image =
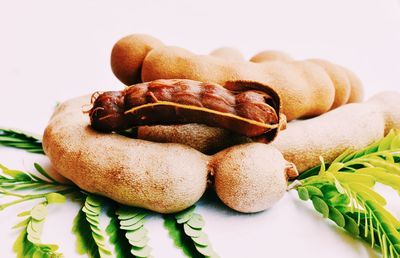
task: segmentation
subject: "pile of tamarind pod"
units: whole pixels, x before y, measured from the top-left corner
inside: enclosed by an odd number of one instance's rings
[[[92,129],[88,115],[82,112],[82,106],[90,102],[91,96],[85,96],[72,99],[60,104],[52,116],[43,136],[43,147],[56,171],[86,191],[106,196],[120,203],[148,209],[162,213],[171,213],[183,210],[193,205],[204,193],[209,182],[213,181],[217,194],[224,203],[233,209],[243,212],[256,212],[269,208],[283,196],[286,191],[288,176],[297,174],[295,167],[284,159],[281,153],[275,148],[267,144],[259,143],[244,144],[228,148],[214,155],[206,155],[186,145],[171,143],[162,144],[138,139],[133,139],[114,133],[103,133]],[[266,167],[265,157],[269,158],[273,162]]]
[[[228,81],[237,80],[243,80],[256,81],[269,86],[281,96],[283,112],[289,121],[294,119],[311,117],[320,115],[343,104],[362,101],[363,95],[363,90],[360,80],[348,69],[321,59],[312,59],[301,61],[296,61],[284,53],[273,51],[264,51],[252,57],[249,61],[245,60],[239,52],[230,48],[217,49],[209,55],[196,55],[187,50],[181,48],[165,46],[162,42],[148,35],[134,34],[121,39],[114,45],[111,56],[111,64],[113,72],[123,83],[130,85],[141,82],[152,81],[158,79],[190,79],[205,82],[211,82],[223,85]]]

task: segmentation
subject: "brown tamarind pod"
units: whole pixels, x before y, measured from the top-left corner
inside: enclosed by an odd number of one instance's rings
[[[282,111],[287,117],[288,121],[298,118],[317,116],[330,110],[334,100],[335,94],[335,89],[329,75],[319,66],[313,63],[304,61],[276,62],[264,62],[260,63],[246,62],[230,62],[221,58],[217,58],[209,56],[196,55],[184,49],[175,47],[159,47],[149,52],[144,61],[142,71],[142,81],[150,81],[158,79],[165,79],[182,78],[208,82],[218,83],[224,85],[227,81],[244,80],[257,81],[274,89],[282,97]]]
[[[205,83],[189,80],[173,79],[171,80],[160,80],[134,85],[122,91],[105,92],[97,96],[89,113],[92,127],[97,130],[105,132],[120,131],[136,126],[160,124],[175,124],[198,123],[221,128],[265,142],[271,141],[275,137],[285,120],[280,113],[280,100],[278,95],[270,89],[257,83],[243,81],[229,82],[225,88],[217,84]]]
[[[349,101],[351,90],[351,84],[347,72],[341,67],[325,60],[319,59],[309,59],[308,61],[316,64],[323,68],[328,75],[331,79],[335,88],[335,98],[333,103],[331,109],[341,106],[345,104]]]
[[[210,53],[209,55],[224,59],[229,61],[236,62],[238,61],[241,62],[245,61],[245,59],[243,55],[238,49],[229,47],[223,47],[215,49],[211,52]]]
[[[111,67],[113,72],[118,79],[126,85],[130,85],[141,82],[141,69],[143,61],[148,52],[152,49],[163,45],[163,43],[157,39],[148,35],[140,34],[133,34],[125,37],[117,41],[113,47],[111,55]]]
[[[291,61],[293,60],[290,56],[285,53],[280,51],[267,50],[258,53],[251,58],[250,61],[250,62],[259,63],[270,61]]]

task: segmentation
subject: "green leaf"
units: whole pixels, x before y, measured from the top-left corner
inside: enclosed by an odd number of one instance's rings
[[[326,202],[321,198],[317,196],[312,196],[311,198],[314,208],[323,215],[324,219],[325,218],[329,216],[329,208]]]
[[[30,215],[33,219],[40,220],[44,220],[47,215],[48,212],[45,204],[38,204],[32,209]]]
[[[323,195],[322,191],[318,188],[314,186],[307,185],[303,187],[307,188],[306,189],[310,197],[310,198],[315,196],[318,197],[323,197]]]
[[[344,215],[345,220],[345,224],[344,228],[351,234],[354,236],[358,236],[360,233],[358,225],[356,221],[352,218],[347,215]]]
[[[392,140],[393,140],[395,136],[395,132],[394,131],[390,131],[388,135],[379,142],[378,151],[378,152],[390,149]]]
[[[105,239],[107,239],[107,235],[100,226],[99,218],[101,210],[101,207],[103,203],[103,199],[97,196],[93,195],[88,195],[86,198],[84,207],[82,209],[86,216],[86,219],[89,223],[92,235],[94,241],[97,246],[100,257],[111,257],[112,253],[107,247]]]
[[[90,225],[86,220],[86,216],[84,212],[80,209],[75,218],[74,218],[72,231],[75,235],[77,239],[76,240],[76,250],[79,254],[84,255],[82,254],[87,254],[89,257],[94,258],[100,257],[98,249],[91,233],[92,231],[90,227]]]
[[[54,203],[65,203],[66,201],[66,197],[64,195],[57,193],[48,193],[50,194],[46,194],[45,196],[47,200],[47,201],[49,204]]]
[[[125,231],[120,229],[120,226],[119,221],[116,215],[116,210],[114,206],[107,211],[107,215],[112,218],[111,219],[106,229],[106,233],[108,234],[111,244],[114,246],[114,250],[116,258],[120,258],[133,257],[130,252],[131,248],[131,246],[125,236]]]
[[[192,218],[194,211],[195,207],[194,205],[190,207],[176,214],[175,213],[175,217],[178,223],[180,224],[185,223]]]
[[[370,176],[371,175],[366,175],[355,173],[343,173],[337,172],[335,173],[331,173],[342,183],[354,183],[354,182],[362,184],[367,186],[370,187],[374,186],[376,181],[375,181],[374,177]]]
[[[43,169],[44,168],[39,165],[41,164],[35,163],[34,162],[34,166],[37,171],[38,172],[42,175],[49,180],[51,181],[49,182],[56,182],[55,179],[54,179]]]
[[[187,222],[184,222],[192,228],[195,229],[201,229],[203,228],[205,224],[204,220],[200,215],[195,213]]]
[[[319,165],[301,173],[297,178],[299,180],[305,179],[309,177],[318,175],[319,172],[321,167]]]
[[[341,212],[337,209],[331,206],[329,208],[329,213],[328,217],[333,221],[340,227],[344,227],[345,225],[345,219]]]
[[[14,179],[20,181],[32,181],[32,179],[29,175],[22,171],[17,170],[13,170],[9,169],[1,164],[0,163],[0,168],[4,174],[9,176]]]
[[[373,167],[375,168],[366,168],[358,169],[356,173],[362,174],[366,174],[375,177],[376,180],[381,183],[391,187],[398,192],[399,196],[400,194],[400,177],[399,175],[387,173],[385,169],[381,168],[377,168]]]
[[[362,184],[358,183],[352,183],[347,185],[349,185],[349,186],[352,190],[353,191],[359,195],[365,200],[372,200],[380,204],[381,205],[386,205],[386,201],[381,195]]]
[[[190,237],[187,236],[183,231],[182,224],[178,224],[176,220],[174,215],[164,215],[164,227],[168,230],[169,234],[169,235],[174,242],[175,246],[179,248],[183,253],[185,256],[189,258],[194,257],[203,257],[203,256],[199,254],[195,247],[193,242]]]
[[[42,144],[39,139],[26,133],[8,129],[0,129],[0,145],[22,149],[32,153],[37,153],[44,154]]]
[[[307,188],[303,187],[298,187],[297,189],[299,197],[301,200],[306,201],[310,199],[310,197],[308,193]]]
[[[33,257],[63,257],[62,253],[57,253],[58,247],[57,245],[49,244],[45,244],[41,243],[41,234],[45,217],[47,213],[46,207],[44,203],[41,203],[33,207],[33,209],[28,212],[32,215],[30,216],[13,227],[14,228],[18,228],[23,227],[20,234],[14,243],[13,250],[16,254],[18,258]]]

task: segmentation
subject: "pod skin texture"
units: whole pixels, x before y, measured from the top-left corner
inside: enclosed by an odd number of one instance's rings
[[[348,104],[315,118],[301,121],[295,121],[288,124],[287,129],[281,132],[272,144],[283,153],[285,159],[295,164],[300,173],[308,169],[320,164],[319,156],[322,156],[326,162],[330,162],[347,149],[356,150],[364,147],[384,137],[391,129],[400,128],[400,92],[383,92],[374,96],[364,103],[358,103]]]

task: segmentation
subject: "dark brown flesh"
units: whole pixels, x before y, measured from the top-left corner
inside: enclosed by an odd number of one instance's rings
[[[250,137],[256,137],[264,134],[272,130],[276,131],[279,125],[279,100],[274,99],[277,95],[272,96],[259,89],[242,89],[238,91],[231,91],[220,85],[181,79],[174,79],[170,80],[161,80],[133,85],[122,91],[111,91],[102,93],[94,99],[93,106],[89,113],[92,127],[96,130],[104,132],[121,131],[137,126],[161,124],[176,124],[199,123],[222,128]]]

